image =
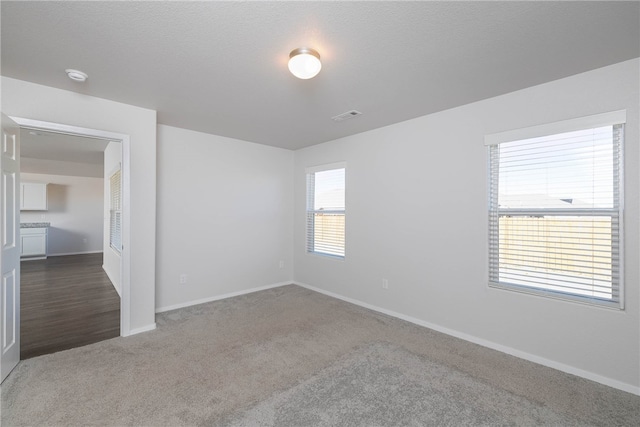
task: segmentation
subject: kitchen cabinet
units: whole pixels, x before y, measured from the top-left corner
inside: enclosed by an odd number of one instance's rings
[[[25,183],[21,183],[21,201],[20,210],[47,210],[47,184],[41,183]]]
[[[21,258],[29,258],[33,257],[42,258],[46,258],[47,252],[47,230],[46,226],[41,228],[21,228],[20,232],[21,240]]]

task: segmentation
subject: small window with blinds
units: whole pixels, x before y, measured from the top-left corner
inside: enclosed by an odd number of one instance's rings
[[[344,259],[345,253],[345,163],[340,163],[307,169],[307,252]]]
[[[110,246],[120,254],[122,248],[121,233],[122,235],[121,218],[122,217],[121,210],[121,171],[120,169],[111,175],[109,188],[110,190]]]
[[[486,143],[489,147],[489,281],[490,286],[623,309],[622,264],[622,152],[626,114],[621,111],[487,136]]]

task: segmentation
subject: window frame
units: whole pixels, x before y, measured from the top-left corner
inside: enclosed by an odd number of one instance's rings
[[[112,249],[120,255],[122,251],[122,170],[120,166],[109,176],[109,244]],[[114,206],[114,190],[115,186],[114,181],[117,176],[118,191],[117,194],[117,206]],[[117,239],[114,239],[114,234],[116,235]]]
[[[586,304],[592,306],[624,310],[624,150],[626,109],[611,112],[493,134],[484,136],[488,160],[487,194],[488,208],[488,261],[489,287]],[[540,137],[551,136],[563,133],[617,125],[621,125],[618,152],[618,182],[613,182],[618,198],[614,200],[614,205],[611,209],[595,208],[562,210],[549,208],[537,210],[537,213],[545,213],[549,216],[557,215],[590,216],[610,216],[612,223],[617,217],[618,227],[617,236],[612,230],[612,253],[617,252],[618,269],[611,268],[612,276],[617,274],[617,299],[612,296],[612,300],[547,289],[542,287],[528,286],[500,281],[499,236],[499,215],[516,214],[531,214],[532,209],[500,208],[498,204],[499,197],[497,189],[499,177],[499,161],[494,158],[497,152],[495,147],[505,143]],[[611,283],[612,291],[616,288],[612,279]],[[613,237],[617,237],[617,245],[613,243]]]
[[[306,196],[305,221],[306,226],[305,241],[305,245],[306,253],[339,260],[344,260],[346,255],[346,190],[347,180],[346,176],[347,168],[346,162],[338,162],[336,163],[326,164],[313,167],[309,167],[305,169]],[[344,188],[345,192],[344,201],[345,209],[340,209],[328,211],[324,210],[318,211],[314,209],[315,203],[315,173],[344,169]],[[342,214],[344,218],[344,231],[342,236],[343,242],[342,251],[342,255],[334,254],[316,250],[315,245],[315,215],[319,213],[328,214]],[[313,181],[310,177],[313,176]]]

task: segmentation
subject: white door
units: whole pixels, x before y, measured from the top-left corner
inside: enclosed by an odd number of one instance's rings
[[[0,301],[0,381],[3,381],[18,363],[20,358],[20,254],[19,231],[19,126],[8,117],[2,114],[1,124],[2,130],[0,161],[0,208],[2,217],[0,223],[0,264],[1,270]]]

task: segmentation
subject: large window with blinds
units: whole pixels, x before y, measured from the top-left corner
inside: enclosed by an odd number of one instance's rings
[[[122,231],[121,220],[122,216],[121,211],[121,170],[119,169],[111,175],[109,188],[110,194],[110,246],[120,254],[122,247],[122,241],[121,237]]]
[[[341,258],[345,258],[345,175],[346,167],[345,163],[340,163],[306,169],[307,183],[307,252]]]
[[[489,149],[489,282],[491,286],[599,305],[623,308],[622,264],[622,227],[623,223],[622,156],[625,116],[625,112],[614,112],[487,136],[486,141]]]

